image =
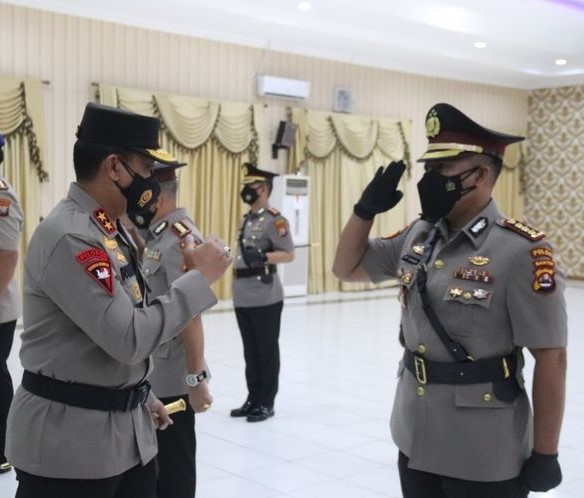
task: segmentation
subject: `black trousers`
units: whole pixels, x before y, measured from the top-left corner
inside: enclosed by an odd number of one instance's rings
[[[194,412],[189,404],[187,396],[183,396],[187,406],[186,411],[171,414],[174,424],[162,431],[157,431],[157,436],[159,449],[158,458],[159,469],[158,484],[158,498],[194,498],[196,488],[196,451],[195,418]],[[176,401],[177,397],[161,398],[162,403],[167,404]]]
[[[278,389],[278,382],[280,367],[279,339],[281,315],[283,307],[283,300],[272,305],[257,307],[235,308],[236,317],[242,338],[246,366],[245,373],[248,391],[248,400],[254,404],[272,408]]]
[[[400,451],[398,459],[398,466],[403,498],[526,498],[529,492],[521,483],[518,478],[503,481],[489,482],[478,482],[452,478],[426,472],[409,469],[408,464],[409,459]]]
[[[13,398],[13,383],[8,369],[7,362],[12,347],[15,328],[16,326],[16,320],[0,324],[0,461],[4,461],[4,455],[6,432],[6,424],[8,412]]]
[[[144,466],[138,465],[117,476],[103,479],[62,479],[41,477],[16,469],[16,475],[19,482],[15,498],[46,498],[50,497],[61,498],[156,498],[157,461],[154,459]]]

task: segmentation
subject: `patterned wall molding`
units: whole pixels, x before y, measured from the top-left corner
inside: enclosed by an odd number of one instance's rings
[[[526,177],[526,210],[528,221],[546,233],[556,250],[558,261],[568,277],[584,279],[584,86],[569,87],[536,90],[529,94],[528,135],[529,144]]]

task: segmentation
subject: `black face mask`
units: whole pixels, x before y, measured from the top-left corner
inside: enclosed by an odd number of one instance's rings
[[[461,197],[476,188],[475,186],[464,189],[461,184],[464,180],[481,166],[476,166],[456,176],[445,176],[432,169],[427,171],[417,185],[419,196],[421,203],[423,217],[429,221],[434,222],[447,215]]]
[[[252,187],[248,185],[245,185],[241,191],[240,194],[241,199],[247,204],[252,205],[259,197],[259,195],[256,190]]]
[[[124,161],[121,161],[124,166],[132,177],[132,182],[126,187],[122,189],[116,181],[116,184],[127,201],[127,206],[126,211],[131,220],[134,222],[135,218],[140,217],[144,219],[148,219],[148,223],[143,227],[146,227],[154,215],[150,210],[151,206],[156,202],[160,194],[161,190],[160,184],[154,175],[146,178],[133,171]]]

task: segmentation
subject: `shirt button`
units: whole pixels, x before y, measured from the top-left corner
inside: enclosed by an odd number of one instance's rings
[[[425,388],[420,386],[416,388],[416,392],[418,396],[424,396],[425,394]]]
[[[438,259],[434,262],[434,267],[437,269],[442,269],[444,266],[444,262],[442,260]]]
[[[426,348],[424,344],[419,344],[417,347],[417,352],[421,354],[424,354],[426,352]]]
[[[492,397],[490,393],[487,393],[483,394],[483,400],[486,402],[490,402],[492,398]]]

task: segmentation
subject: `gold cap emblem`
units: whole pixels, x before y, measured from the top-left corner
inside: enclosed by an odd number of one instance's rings
[[[440,132],[440,122],[436,110],[432,109],[429,114],[426,121],[426,134],[427,138],[433,138],[437,136]]]

